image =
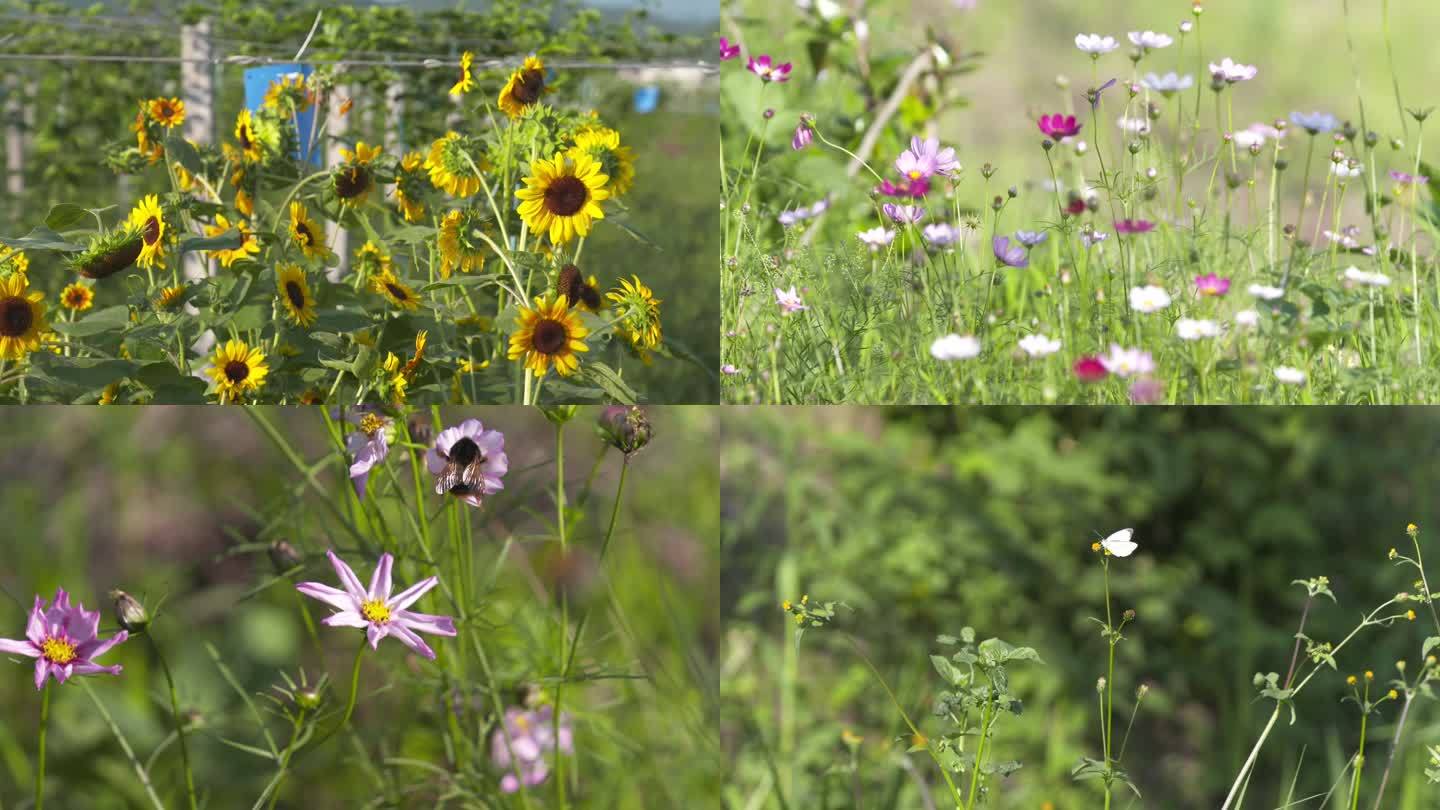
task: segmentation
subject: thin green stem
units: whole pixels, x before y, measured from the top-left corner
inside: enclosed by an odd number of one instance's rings
[[[127,739],[114,721],[112,717],[89,683],[84,679],[77,679],[77,681],[88,695],[134,769],[144,791],[156,810],[166,810],[165,806],[155,792],[146,768],[141,765]]]
[[[181,752],[186,785],[187,799],[191,810],[195,810],[198,806],[191,763],[189,756],[183,718],[180,711],[174,682],[170,668],[154,636],[153,627],[144,635],[160,664],[167,684],[172,714],[172,719],[176,732]]]
[[[562,557],[568,553],[568,542],[564,472],[564,421],[556,424],[556,516]],[[559,593],[561,609],[560,655],[559,660],[567,663],[562,666],[562,676],[556,685],[554,710],[552,715],[553,725],[553,739],[559,740],[562,710],[562,693],[568,668],[567,647],[569,631],[568,614],[568,594],[563,586]],[[557,746],[555,758],[557,800],[561,808],[567,807],[565,761]]]
[[[352,716],[357,701],[358,691],[358,685],[362,659],[366,646],[366,640],[362,638],[354,660],[350,682],[350,691],[345,712],[338,724],[331,728],[318,740],[314,743],[314,747],[318,747],[327,741],[339,731],[347,727]]]
[[[48,730],[49,710],[51,691],[51,685],[47,679],[42,691],[42,704],[39,730],[37,771],[35,785],[35,810],[43,810],[45,773],[46,747],[46,739]]]
[[[276,806],[292,754],[295,749],[297,740],[305,717],[305,710],[301,708],[292,724],[292,733],[279,762],[278,770],[269,788],[270,798],[268,805],[269,810],[273,810]],[[258,801],[252,810],[258,810],[259,804]]]

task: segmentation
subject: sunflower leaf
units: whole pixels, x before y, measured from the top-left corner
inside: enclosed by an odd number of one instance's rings
[[[200,155],[194,147],[176,131],[172,131],[165,139],[165,149],[168,156],[183,167],[193,175],[202,175],[204,171]]]
[[[657,252],[664,252],[663,248],[645,235],[622,220],[614,218],[613,222],[634,239]]]
[[[55,331],[75,337],[88,337],[121,330],[130,324],[129,308],[123,304],[94,311],[89,315],[73,322],[57,322],[52,325]]]
[[[620,376],[616,370],[601,362],[588,362],[582,365],[582,376],[588,381],[597,385],[609,396],[621,404],[635,404],[637,395]]]
[[[25,250],[48,250],[68,252],[77,252],[83,250],[84,246],[67,241],[64,237],[49,228],[42,226],[37,226],[30,233],[23,237],[0,237],[0,243],[16,249]]]
[[[217,236],[207,237],[188,237],[180,241],[178,252],[182,253],[197,251],[234,250],[240,248],[244,239],[238,231],[231,231]]]
[[[51,208],[44,221],[45,226],[57,232],[65,229],[84,219],[88,212],[85,208],[71,203],[59,203]]]

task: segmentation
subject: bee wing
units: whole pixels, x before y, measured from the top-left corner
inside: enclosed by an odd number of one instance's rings
[[[436,484],[436,494],[448,494],[457,487],[464,485],[464,469],[452,463],[447,463],[437,479]]]
[[[475,461],[465,467],[462,473],[462,482],[469,488],[479,488],[483,482],[482,465],[485,459],[483,457],[477,457]]]

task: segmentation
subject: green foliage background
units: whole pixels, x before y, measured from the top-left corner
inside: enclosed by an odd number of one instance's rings
[[[249,807],[273,774],[273,764],[224,746],[219,736],[257,744],[259,733],[205,650],[212,643],[249,694],[268,691],[283,671],[331,672],[330,708],[343,707],[354,650],[352,631],[318,627],[327,655],[318,657],[297,611],[297,594],[282,582],[247,600],[246,591],[273,579],[265,552],[235,553],[240,544],[286,537],[310,559],[303,579],[335,581],[321,550],[334,546],[367,578],[375,556],[360,553],[290,464],[240,410],[188,407],[98,408],[33,406],[3,412],[0,508],[7,524],[0,543],[0,637],[21,637],[33,593],[49,599],[59,584],[90,609],[103,605],[102,635],[115,631],[104,592],[118,586],[151,604],[166,599],[153,627],[175,672],[182,707],[199,712],[200,728],[189,736],[197,783],[213,808]],[[577,673],[636,674],[637,679],[597,679],[565,689],[573,709],[580,789],[571,805],[624,809],[676,805],[719,791],[715,728],[715,646],[718,636],[718,483],[712,450],[717,415],[706,408],[651,409],[656,438],[632,462],[607,568],[616,601],[598,608],[576,662]],[[472,515],[485,643],[507,702],[556,671],[551,568],[555,432],[537,410],[514,407],[447,412],[447,423],[475,416],[504,434],[511,464],[505,490]],[[442,736],[446,695],[409,667],[403,647],[388,641],[366,656],[353,726],[373,755],[447,766]],[[79,686],[53,689],[47,768],[56,810],[150,807],[118,746]],[[448,780],[422,768],[394,765],[370,772],[344,734],[297,759],[280,808],[431,807]],[[126,667],[121,677],[88,679],[144,760],[170,730],[165,682],[147,646],[138,637],[117,647],[103,660]],[[31,796],[39,703],[29,666],[0,657],[0,806],[14,807]],[[602,446],[589,427],[596,409],[584,409],[567,430],[567,491],[586,519],[570,542],[595,553],[621,468],[618,452]],[[350,484],[316,409],[265,409],[265,414],[317,471],[321,485],[343,512]],[[177,749],[172,746],[159,756],[151,777],[170,808],[185,804]],[[593,496],[579,507],[586,476],[598,459]],[[459,654],[453,638],[433,644],[442,657]],[[456,582],[446,543],[439,575]],[[534,810],[553,805],[547,790],[530,798]],[[488,761],[461,763],[466,770],[490,771]],[[269,718],[282,744],[289,727]],[[398,529],[406,519],[392,511],[385,520]],[[481,682],[463,686],[488,700]],[[521,807],[519,799],[486,807]]]
[[[792,807],[854,807],[843,728],[864,736],[860,760],[865,808],[919,808],[917,777],[938,788],[939,778],[924,755],[903,756],[909,735],[891,704],[847,645],[824,629],[808,631],[797,660],[781,599],[842,600],[854,608],[837,622],[858,636],[914,717],[926,718],[940,682],[927,659],[937,635],[973,625],[979,634],[1035,647],[1047,664],[1012,672],[1012,690],[1027,702],[1021,719],[1000,729],[995,757],[1026,763],[995,791],[994,808],[1098,807],[1096,783],[1077,786],[1067,776],[1082,754],[1099,756],[1094,684],[1105,672],[1105,646],[1089,616],[1104,616],[1100,565],[1088,546],[1100,535],[1133,525],[1141,550],[1111,567],[1115,607],[1139,613],[1117,653],[1117,715],[1128,718],[1136,685],[1151,684],[1123,763],[1145,796],[1129,808],[1217,808],[1271,709],[1255,699],[1254,673],[1286,670],[1304,593],[1291,580],[1327,574],[1340,604],[1318,603],[1306,631],[1315,639],[1337,641],[1372,607],[1413,584],[1386,560],[1390,547],[1407,548],[1406,522],[1417,522],[1429,559],[1440,559],[1433,495],[1440,486],[1440,414],[1425,408],[765,408],[725,409],[722,460],[724,652],[722,738],[731,771],[726,807],[775,808],[767,750]],[[1265,747],[1246,807],[1276,807],[1298,767],[1297,798],[1324,793],[1356,747],[1360,715],[1342,704],[1344,674],[1374,669],[1378,682],[1392,678],[1396,659],[1417,660],[1430,624],[1418,621],[1368,633],[1340,656],[1340,674],[1322,674],[1300,699],[1296,725],[1280,725]],[[1421,700],[1415,707],[1384,807],[1411,810],[1436,806],[1436,791],[1423,785],[1424,745],[1440,742],[1440,706]],[[1394,706],[1371,718],[1369,760],[1361,806],[1369,807],[1394,727]]]

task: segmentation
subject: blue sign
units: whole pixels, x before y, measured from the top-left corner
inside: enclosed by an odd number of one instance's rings
[[[312,66],[292,63],[249,68],[244,71],[245,107],[257,114],[262,107],[267,92],[273,82],[292,75],[307,77],[313,72]],[[323,165],[325,147],[320,137],[311,138],[316,121],[316,109],[313,105],[308,109],[296,114],[297,134],[299,146],[293,156],[299,160],[305,160],[318,167]],[[304,155],[313,139],[315,148],[309,155]]]
[[[654,84],[636,88],[633,99],[634,111],[641,114],[648,114],[654,112],[658,105],[660,98],[660,88]]]

